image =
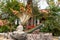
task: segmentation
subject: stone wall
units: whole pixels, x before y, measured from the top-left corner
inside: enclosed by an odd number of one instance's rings
[[[52,33],[40,33],[38,34],[27,34],[25,38],[23,38],[21,39],[24,40],[53,40],[53,38]],[[8,40],[5,38],[7,37],[1,36],[3,34],[0,35],[1,37],[0,36],[1,39],[5,39]],[[16,40],[14,39],[8,39],[11,40]],[[21,37],[19,37],[20,39],[22,38]],[[17,37],[17,36],[16,35],[16,37]],[[23,36],[22,35],[22,37],[23,37]],[[27,38],[26,39],[26,37],[27,37]]]
[[[27,34],[27,40],[53,40],[52,34],[50,33],[42,33],[38,34]]]

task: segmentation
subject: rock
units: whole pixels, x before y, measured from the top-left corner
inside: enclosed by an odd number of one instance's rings
[[[23,26],[21,24],[17,27],[16,31],[23,31]]]
[[[33,34],[21,33],[19,35],[18,31],[17,33],[9,32],[8,34],[6,33],[1,33],[0,36],[0,40],[53,40],[53,38],[52,33],[45,33]]]
[[[10,34],[11,38],[15,40],[25,40],[26,39],[26,35],[27,35],[23,30],[23,26],[21,24],[17,27],[16,31],[12,32],[12,34]]]
[[[24,33],[22,34],[16,33],[14,33],[11,35],[12,39],[19,40],[26,40],[26,35],[28,34]]]
[[[27,40],[53,40],[52,34],[50,33],[41,33],[37,34],[27,34]]]

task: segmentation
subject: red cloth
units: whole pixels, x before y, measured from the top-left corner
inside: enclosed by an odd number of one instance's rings
[[[31,29],[35,27],[34,25],[29,25],[31,26],[27,26],[27,29]]]

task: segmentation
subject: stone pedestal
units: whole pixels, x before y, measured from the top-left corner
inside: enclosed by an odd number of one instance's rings
[[[27,40],[53,40],[52,34],[50,33],[42,33],[38,34],[27,34]]]
[[[13,35],[12,34],[12,39],[10,37],[9,40],[15,40],[15,39],[22,40],[53,40],[53,38],[52,33],[45,33],[33,34],[27,34],[27,36],[24,32],[24,34],[19,35],[21,34]],[[8,40],[6,39],[8,38],[4,37],[4,35],[0,37],[1,40],[5,39]]]

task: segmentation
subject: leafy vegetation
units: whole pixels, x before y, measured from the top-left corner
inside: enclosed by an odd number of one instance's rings
[[[59,36],[60,34],[60,7],[59,6],[49,5],[49,13],[47,17],[46,16],[44,23],[43,21],[44,27],[42,27],[41,32],[50,32],[54,34],[52,35]]]
[[[5,2],[2,1],[0,5],[0,10],[2,11],[0,15],[1,15],[0,18],[1,20],[5,20],[5,19],[9,21],[9,24],[5,26],[0,26],[0,32],[8,31],[6,32],[10,31],[10,30],[11,26],[13,28],[11,30],[15,30],[15,25],[16,27],[15,23],[14,25],[15,19],[19,19],[12,13],[13,12],[9,9],[12,8],[16,10],[19,10],[20,6],[19,7],[20,3],[16,0],[5,0]]]
[[[40,27],[40,32],[50,32],[54,34],[52,35],[58,35],[56,36],[60,35],[60,8],[57,4],[56,7],[53,1],[54,0],[48,1],[50,0],[46,1],[48,2],[49,6],[47,10],[43,10],[39,11],[37,5],[36,6],[32,6],[32,16],[35,17],[36,17],[41,20],[41,22],[44,26],[43,25],[41,29]],[[6,19],[10,22],[8,26],[6,26],[0,27],[0,32],[5,32],[10,30],[10,28],[8,27],[16,25],[14,23],[15,18],[16,19],[19,19],[14,15],[13,15],[12,11],[9,9],[11,8],[20,12],[20,9],[21,5],[18,1],[17,3],[17,0],[11,0],[11,3],[10,0],[7,0],[6,3],[6,5],[3,1],[0,5],[0,8],[2,12],[1,15],[5,15],[6,16],[0,18],[4,20],[5,19]],[[31,32],[39,28],[38,26],[38,28],[34,28],[31,30],[28,31]],[[8,15],[6,18],[7,13]],[[22,4],[23,6],[25,5],[23,4]],[[15,30],[14,27],[13,29]],[[31,1],[30,0],[30,2],[31,2]],[[29,3],[29,2],[28,1],[28,3]],[[32,3],[32,5],[33,5],[33,4]],[[28,11],[29,11],[29,10],[28,9]]]

